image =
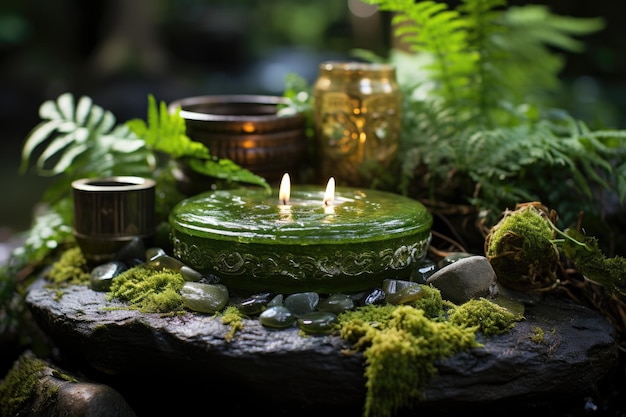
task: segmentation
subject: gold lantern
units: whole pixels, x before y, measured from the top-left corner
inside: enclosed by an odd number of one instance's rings
[[[395,66],[388,64],[353,62],[328,61],[320,64],[318,77],[314,86],[314,117],[320,178],[335,177],[339,185],[362,186],[369,186],[376,172],[389,166],[397,154],[401,119],[402,95],[396,80]]]

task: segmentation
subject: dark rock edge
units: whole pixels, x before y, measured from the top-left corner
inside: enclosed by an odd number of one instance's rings
[[[196,411],[233,397],[242,401],[227,401],[233,415],[264,412],[279,414],[317,415],[328,410],[340,411],[347,416],[361,416],[365,397],[364,360],[361,353],[349,354],[350,346],[338,336],[331,335],[303,337],[297,328],[274,330],[264,328],[256,319],[245,320],[244,327],[229,343],[224,336],[231,330],[216,317],[191,312],[183,316],[168,317],[128,310],[125,304],[106,301],[104,293],[94,291],[85,286],[70,286],[62,290],[62,296],[41,277],[29,287],[25,300],[36,322],[57,346],[68,366],[121,392],[139,416],[160,412],[182,413]],[[595,393],[598,385],[614,371],[618,361],[618,347],[614,327],[599,313],[559,296],[549,296],[534,305],[527,305],[524,319],[508,334],[486,338],[478,336],[484,347],[460,353],[449,359],[437,362],[438,374],[431,379],[424,392],[424,398],[408,410],[400,410],[411,415],[430,411],[432,415],[468,411],[468,407],[477,407],[482,412],[525,408],[530,409],[560,406]],[[537,327],[544,331],[544,341],[537,342],[531,339]]]

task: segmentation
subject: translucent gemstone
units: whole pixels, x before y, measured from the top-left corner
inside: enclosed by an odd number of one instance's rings
[[[398,305],[402,304],[406,304],[419,299],[424,296],[422,288],[419,284],[415,283],[415,285],[402,288],[401,290],[391,294],[387,294],[386,300],[391,304]]]
[[[145,256],[147,260],[151,260],[160,256],[162,256],[167,255],[167,254],[164,249],[157,247],[151,247],[153,248],[148,248],[145,253]]]
[[[128,269],[125,263],[118,261],[111,261],[97,266],[92,269],[90,276],[90,288],[95,291],[105,292],[109,290],[111,285],[112,280],[120,274]]]
[[[377,305],[384,304],[386,301],[386,294],[382,288],[374,288],[367,292],[361,293],[354,297],[353,297],[356,301],[358,306]]]
[[[181,295],[184,303],[189,309],[200,312],[207,313],[213,313],[222,310],[227,304],[229,300],[229,293],[227,287],[222,284],[205,284],[197,282],[186,282],[181,290]]]
[[[413,281],[422,284],[426,284],[427,280],[433,273],[437,271],[437,265],[432,259],[424,258],[419,264],[411,273],[411,281]]]
[[[400,291],[405,288],[414,286],[419,284],[415,282],[405,280],[387,279],[382,282],[382,288],[387,295],[393,294]]]
[[[291,294],[286,297],[284,301],[284,306],[297,316],[314,311],[317,307],[320,298],[318,293],[314,292],[304,292],[298,293]]]
[[[247,298],[236,304],[236,306],[240,312],[246,315],[255,315],[260,313],[266,309],[267,305],[271,299],[273,295],[271,292],[265,292],[261,293],[255,294]]]
[[[259,316],[259,320],[263,326],[274,328],[284,328],[292,326],[296,320],[296,316],[287,308],[283,306],[274,306],[268,308],[262,312]]]
[[[268,303],[267,307],[279,306],[283,306],[284,304],[284,295],[282,294],[278,294],[272,298]]]
[[[355,303],[353,299],[349,296],[345,294],[333,294],[326,298],[321,300],[318,305],[317,308],[318,311],[328,312],[336,314],[351,310],[355,308]]]
[[[160,255],[152,258],[144,264],[144,267],[158,271],[163,271],[161,270],[168,269],[176,272],[180,272],[181,268],[185,265],[179,260],[175,258],[168,255]]]
[[[180,269],[180,273],[186,281],[191,282],[199,282],[203,278],[203,274],[186,265],[183,265]]]
[[[312,334],[325,334],[329,333],[334,329],[334,325],[338,322],[337,315],[329,312],[318,311],[314,311],[309,313],[303,314],[297,319],[297,325],[304,332]]]

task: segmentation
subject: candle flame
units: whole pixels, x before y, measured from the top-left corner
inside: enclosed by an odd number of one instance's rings
[[[335,181],[334,177],[330,177],[329,181],[328,181],[325,193],[323,202],[325,206],[333,205],[332,204],[334,200],[335,186]]]
[[[280,185],[279,192],[279,199],[282,203],[283,205],[287,205],[289,201],[290,195],[290,178],[288,173],[285,173],[282,178]]]

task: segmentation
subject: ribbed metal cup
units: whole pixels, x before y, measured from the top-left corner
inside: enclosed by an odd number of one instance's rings
[[[130,241],[138,237],[147,242],[151,241],[155,232],[155,180],[132,176],[115,176],[113,177],[89,178],[76,180],[72,182],[74,202],[74,235],[83,254],[88,261],[95,264],[107,262],[113,259],[117,251]]]

